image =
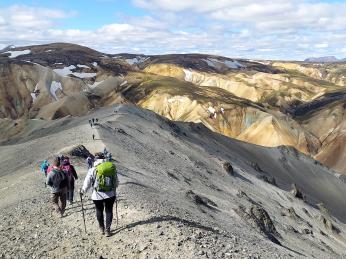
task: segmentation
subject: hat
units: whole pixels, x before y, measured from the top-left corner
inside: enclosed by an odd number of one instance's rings
[[[95,159],[105,159],[104,154],[100,152],[96,152],[98,153],[95,153]]]

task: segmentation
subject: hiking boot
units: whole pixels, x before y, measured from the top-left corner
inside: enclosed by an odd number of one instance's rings
[[[99,227],[99,228],[101,235],[105,235],[105,231],[104,227]]]
[[[105,233],[106,237],[110,237],[111,236],[111,232],[110,229],[106,229],[106,235]]]

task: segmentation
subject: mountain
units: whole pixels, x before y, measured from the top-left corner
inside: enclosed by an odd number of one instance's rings
[[[0,229],[0,258],[31,257],[92,258],[345,258],[346,234],[346,162],[345,152],[346,112],[346,64],[249,60],[202,54],[142,55],[126,53],[108,54],[75,44],[56,43],[43,45],[5,48],[0,54]],[[97,226],[92,202],[88,196],[84,199],[87,233],[84,232],[80,200],[68,207],[64,218],[55,218],[50,211],[50,196],[38,167],[44,159],[51,160],[59,154],[69,155],[79,175],[75,190],[80,188],[86,173],[85,154],[100,151],[105,147],[112,153],[120,179],[118,194],[118,226],[113,223],[113,236],[108,239],[97,234]],[[91,127],[89,121],[95,117],[99,121]]]
[[[339,62],[340,60],[334,56],[326,56],[322,57],[310,57],[305,59],[304,62],[309,62],[320,63],[335,62]]]
[[[346,190],[344,182],[332,171],[295,149],[283,146],[272,148],[263,147],[232,139],[211,131],[201,123],[183,122],[174,122],[153,112],[131,104],[119,104],[99,108],[83,116],[67,116],[53,120],[28,119],[19,134],[0,149],[0,211],[1,225],[0,246],[2,257],[35,257],[104,258],[275,258],[345,258],[346,219],[344,211]],[[87,196],[84,201],[87,234],[84,230],[80,201],[68,206],[64,218],[56,218],[50,213],[50,193],[44,186],[43,177],[38,171],[39,162],[46,158],[51,159],[58,154],[69,154],[81,180],[86,174],[86,168],[81,145],[91,152],[96,152],[106,147],[113,155],[120,179],[120,185],[118,189],[118,226],[113,222],[113,235],[109,238],[99,235],[92,202]],[[90,127],[89,122],[93,117],[98,119],[97,125]],[[294,183],[302,194],[290,192]],[[233,167],[229,172],[224,169],[227,162]],[[76,189],[80,188],[82,181],[77,180]]]
[[[346,84],[346,63],[310,63],[275,61],[256,61],[201,54],[139,55],[126,53],[118,54],[105,54],[80,45],[61,43],[52,44],[12,48],[0,54],[0,129],[0,142],[6,144],[19,137],[31,119],[43,120],[54,120],[68,116],[82,116],[101,108],[119,103],[136,105],[153,111],[173,121],[201,123],[213,131],[246,142],[267,147],[290,146],[314,158],[343,174],[346,174],[343,156],[335,156],[336,152],[334,143],[342,143],[343,137],[342,127],[344,119],[342,110]],[[335,120],[331,108],[335,105],[340,113]],[[322,128],[313,122],[317,120],[324,123]],[[334,130],[338,124],[340,130]]]

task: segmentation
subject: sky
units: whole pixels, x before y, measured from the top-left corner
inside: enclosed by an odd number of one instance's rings
[[[303,60],[308,57],[331,56],[346,58],[346,0],[264,0],[260,1],[246,0],[92,0],[0,0],[0,49],[8,45],[20,46],[58,42],[69,42],[84,45],[106,53],[132,53],[155,54],[178,53],[200,53],[213,54],[237,58],[260,59]]]

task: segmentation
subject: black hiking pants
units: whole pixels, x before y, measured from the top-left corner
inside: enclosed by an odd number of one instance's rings
[[[70,203],[73,203],[74,194],[74,190],[75,184],[74,180],[70,180],[68,184],[68,187],[67,198]]]
[[[96,216],[100,227],[103,228],[110,229],[112,223],[113,217],[113,207],[115,200],[115,196],[113,197],[102,200],[93,200],[94,203],[96,208]],[[106,218],[106,225],[104,225],[104,215],[103,211],[105,210]]]

